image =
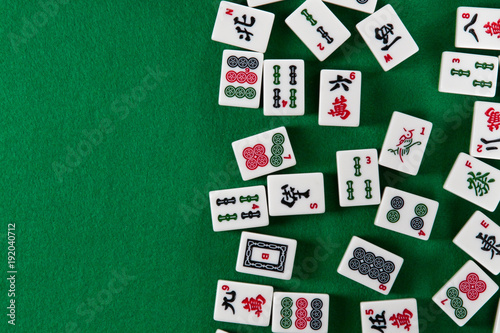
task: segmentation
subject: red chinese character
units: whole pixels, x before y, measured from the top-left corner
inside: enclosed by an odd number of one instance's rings
[[[402,327],[408,331],[410,330],[411,324],[410,320],[413,316],[412,312],[407,309],[405,309],[402,314],[398,313],[397,314],[393,314],[388,320],[393,321],[392,325],[397,327],[398,328]]]
[[[258,318],[262,312],[262,305],[266,303],[266,302],[265,298],[261,295],[260,294],[255,298],[250,298],[249,300],[247,296],[242,302],[243,304],[247,304],[243,308],[248,310],[248,312],[256,311],[255,314],[256,314]]]
[[[495,129],[498,130],[500,126],[500,113],[499,111],[495,111],[494,108],[489,108],[485,113],[486,116],[489,117],[487,121],[489,130],[492,131]]]
[[[330,112],[327,113],[333,116],[333,117],[338,116],[343,120],[347,119],[350,115],[350,111],[348,110],[347,109],[347,105],[344,103],[347,102],[347,101],[343,95],[341,95],[340,98],[335,98],[335,102],[331,104],[334,106],[334,110],[330,109]]]
[[[485,26],[484,24],[484,28],[486,28],[486,33],[490,34],[491,36],[496,35],[498,35],[497,38],[500,38],[500,20],[496,21],[498,22],[488,22]]]

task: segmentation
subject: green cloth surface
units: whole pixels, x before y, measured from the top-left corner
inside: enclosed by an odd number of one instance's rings
[[[289,0],[259,7],[277,14],[265,59],[304,58],[306,65],[306,114],[300,117],[264,117],[261,109],[246,109],[218,106],[218,95],[222,50],[236,48],[210,40],[219,1],[197,0],[5,1],[0,5],[0,97],[1,103],[0,160],[2,192],[0,243],[2,275],[1,331],[38,332],[215,332],[217,327],[231,332],[270,332],[270,328],[242,326],[212,320],[217,279],[272,285],[278,291],[329,293],[330,297],[330,332],[361,332],[359,302],[412,297],[418,300],[420,332],[491,332],[499,297],[498,293],[461,329],[430,300],[449,278],[470,258],[451,241],[477,207],[441,188],[459,152],[469,152],[472,107],[475,100],[500,101],[500,97],[478,98],[437,92],[441,52],[454,50],[455,12],[458,5],[498,7],[498,0],[433,1],[429,0],[378,0],[377,9],[391,3],[421,50],[389,72],[384,72],[354,27],[369,14],[327,4],[353,35],[324,62],[319,62],[283,21],[303,1]],[[207,192],[213,190],[265,184],[265,177],[242,182],[230,142],[281,126],[286,126],[298,164],[279,173],[324,172],[327,213],[307,216],[271,217],[269,226],[250,230],[298,240],[293,278],[287,281],[244,274],[234,271],[241,231],[213,233]],[[409,176],[380,166],[381,187],[390,186],[436,200],[441,203],[430,239],[426,242],[373,226],[377,206],[339,208],[335,156],[336,150],[381,148],[392,112],[396,110],[431,121],[434,126],[418,176]],[[385,296],[341,276],[335,271],[353,234],[404,257],[404,263],[390,294]],[[362,71],[361,123],[358,128],[320,127],[317,122],[319,71],[330,68]],[[7,223],[16,223],[16,327],[7,324]],[[458,49],[462,52],[496,55],[500,52]],[[500,224],[500,210],[485,214]],[[487,160],[488,164],[500,168],[499,161]]]

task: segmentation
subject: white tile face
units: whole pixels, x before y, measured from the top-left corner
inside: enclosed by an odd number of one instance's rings
[[[269,212],[271,216],[301,215],[308,214],[321,214],[325,212],[324,180],[322,173],[304,173],[302,174],[293,174],[268,176],[267,181],[269,201]]]
[[[432,297],[433,301],[454,321],[460,326],[465,325],[474,315],[497,291],[498,287],[490,277],[476,264],[470,260]]]
[[[493,333],[500,333],[500,299],[497,307],[497,311],[496,314],[494,327],[493,329]]]
[[[285,22],[292,30],[313,53],[320,61],[324,60],[349,38],[351,34],[347,29],[340,21],[328,8],[321,0],[307,0],[289,16],[286,18]]]
[[[247,3],[249,7],[255,7],[264,5],[281,1],[284,1],[282,0],[247,0]]]
[[[500,227],[480,211],[476,211],[453,240],[454,243],[492,273],[496,275],[500,274],[500,243],[497,239],[500,241]]]
[[[258,108],[260,104],[260,98],[262,82],[263,54],[261,53],[245,51],[224,50],[222,60],[221,74],[219,94],[219,105],[228,106],[254,108]]]
[[[271,317],[272,301],[274,288],[270,286],[245,283],[223,280],[218,280],[214,314],[214,320],[218,321],[235,323],[258,326],[269,326]]]
[[[428,140],[432,129],[432,123],[428,121],[395,111],[392,116],[381,151],[379,163],[380,165],[412,175],[416,175],[420,167]]]
[[[489,211],[493,212],[496,208],[500,199],[500,171],[479,160],[464,153],[460,153],[449,174],[444,185],[444,189]]]
[[[498,73],[498,58],[493,56],[488,56],[455,52],[443,52],[441,60],[440,76],[439,81],[439,92],[488,97],[494,97],[496,92],[497,79]]]
[[[243,139],[233,142],[232,145],[240,172],[243,180],[249,180],[281,170],[296,165],[296,160],[285,127],[281,127],[268,131]]]
[[[360,304],[361,311],[362,333],[371,333],[375,332],[394,333],[406,332],[415,333],[419,333],[417,301],[413,298],[408,299],[402,299],[382,301],[362,302]]]
[[[263,108],[265,116],[297,116],[304,115],[305,109],[305,87],[304,83],[305,69],[304,61],[299,59],[293,60],[264,60],[264,76],[263,80],[264,88]]]
[[[291,239],[247,232],[242,232],[236,267],[236,271],[244,273],[269,277],[287,280],[291,279],[296,249],[298,241]]]
[[[209,192],[212,221],[214,231],[222,231],[260,227],[269,225],[269,219],[266,196],[266,190],[264,186],[255,186],[214,191]]]
[[[440,204],[436,201],[390,187],[386,187],[375,220],[375,225],[381,227],[401,233],[410,236],[424,240],[428,240],[430,236],[439,205]]]
[[[391,5],[386,5],[356,25],[357,29],[367,44],[384,71],[389,70],[408,58],[419,50],[417,45]]]
[[[337,151],[336,155],[337,163],[337,169],[339,189],[339,201],[341,207],[357,206],[372,205],[376,205],[380,203],[380,186],[378,164],[378,157],[376,149],[363,149],[361,150],[355,150]]]
[[[319,125],[328,126],[342,126],[355,127],[359,126],[360,120],[361,84],[361,72],[357,71],[335,70],[322,70],[320,77]]]
[[[217,15],[216,20],[212,34],[212,40],[250,50],[264,53],[266,51],[274,20],[275,15],[269,12],[240,5],[231,2],[221,1]]]
[[[367,13],[373,13],[375,9],[377,2],[377,0],[324,0],[322,1],[326,2],[341,6],[360,11]]]
[[[500,50],[500,9],[492,8],[464,7],[458,7],[457,12],[455,42],[455,46],[460,48]]]
[[[216,333],[229,333],[227,331],[223,331],[223,330],[218,329],[217,328]]]
[[[329,302],[329,294],[302,293],[280,292],[274,292],[272,323],[272,332],[277,333],[314,333],[312,332],[324,333],[328,332]]]
[[[476,101],[474,105],[474,112],[472,126],[470,150],[470,154],[476,157],[494,159],[500,159],[500,103],[484,102]]]
[[[338,268],[338,273],[368,287],[385,295],[389,293],[400,270],[403,263],[403,258],[383,249],[360,238],[354,236],[351,241],[346,251]]]

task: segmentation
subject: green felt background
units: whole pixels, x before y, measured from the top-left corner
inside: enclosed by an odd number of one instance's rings
[[[217,104],[222,50],[232,47],[210,40],[219,1],[103,0],[99,1],[61,0],[56,7],[43,5],[51,1],[0,1],[0,31],[0,163],[2,187],[0,245],[2,276],[1,330],[7,330],[7,273],[7,223],[16,223],[17,286],[16,295],[16,329],[21,332],[214,332],[217,327],[232,332],[270,332],[270,328],[248,327],[212,321],[217,279],[274,285],[275,290],[330,293],[330,332],[360,332],[359,301],[415,297],[418,301],[421,332],[458,332],[460,328],[430,301],[435,292],[470,258],[450,241],[477,207],[441,189],[457,153],[468,151],[473,101],[499,99],[483,99],[437,92],[441,52],[454,50],[456,5],[494,7],[499,1],[379,0],[377,8],[391,2],[419,46],[421,51],[387,73],[383,71],[354,27],[367,14],[327,4],[352,33],[351,38],[321,64],[283,22],[302,1],[289,0],[262,7],[277,14],[265,58],[303,58],[306,63],[306,115],[293,118],[264,117],[261,109],[222,108]],[[240,231],[212,232],[208,196],[210,190],[265,184],[265,177],[243,183],[236,165],[230,142],[283,125],[287,127],[298,165],[281,173],[324,172],[327,212],[322,215],[271,218],[269,227],[252,230],[299,240],[293,279],[286,281],[238,273],[234,270]],[[373,226],[377,207],[340,208],[338,203],[335,154],[336,150],[381,147],[392,111],[397,110],[432,121],[434,129],[418,176],[409,176],[380,167],[382,187],[389,185],[440,201],[440,207],[430,240],[425,242]],[[355,234],[401,256],[406,260],[389,296],[384,296],[335,273],[348,242]],[[317,123],[319,72],[323,68],[361,70],[363,75],[360,128],[320,127]],[[498,299],[497,293],[459,332],[491,332]],[[500,212],[486,214],[500,224]],[[469,51],[475,53],[497,55],[490,51]],[[499,161],[488,161],[492,166],[500,167]]]

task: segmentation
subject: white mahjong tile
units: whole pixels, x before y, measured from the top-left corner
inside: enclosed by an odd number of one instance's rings
[[[389,293],[400,270],[404,259],[388,251],[366,241],[358,237],[354,236],[351,240],[339,266],[337,270],[338,273],[385,295]]]
[[[441,64],[439,82],[439,92],[468,95],[487,97],[494,97],[496,93],[497,80],[498,74],[498,65],[499,61],[498,57],[482,55],[453,52],[443,52],[441,60]]]
[[[465,325],[484,304],[495,294],[498,289],[498,285],[476,264],[470,259],[432,298],[435,303],[454,321],[460,326]]]
[[[476,211],[462,228],[453,240],[454,243],[492,273],[496,275],[500,274],[500,227],[480,211]],[[497,235],[499,238],[499,242],[497,242]]]
[[[360,150],[355,150],[337,151],[336,155],[340,206],[344,207],[370,205],[376,205],[380,203],[380,187],[377,149],[362,149]]]
[[[360,120],[361,88],[361,72],[357,71],[335,70],[321,70],[320,84],[319,116],[318,121],[319,125],[328,126],[340,126],[355,127],[359,126]]]
[[[221,0],[212,34],[212,40],[250,50],[264,53],[267,48],[275,15],[269,12]]]
[[[244,283],[224,280],[218,280],[214,312],[214,320],[218,321],[258,326],[269,326],[271,317],[272,299],[274,290],[272,286]]]
[[[430,236],[439,205],[437,201],[426,198],[410,193],[390,187],[386,187],[383,194],[382,198],[375,220],[375,225],[413,237],[424,240],[428,240]]]
[[[500,103],[476,101],[474,105],[474,113],[473,117],[470,147],[470,155],[481,158],[496,159],[500,159]]]
[[[363,302],[360,303],[362,329],[362,333],[372,333],[376,331],[386,333],[396,333],[403,332],[418,333],[419,331],[418,311],[416,299],[412,298],[404,299]]]
[[[315,333],[324,333],[328,332],[329,302],[329,294],[303,293],[280,292],[274,292],[272,323],[272,332],[277,333]]]
[[[322,173],[303,173],[301,174],[271,175],[267,177],[267,183],[269,202],[269,212],[271,216],[299,215],[310,214],[321,214],[325,212],[324,182]]]
[[[432,128],[432,123],[428,121],[395,111],[392,116],[384,141],[381,151],[379,162],[380,165],[402,172],[412,175],[416,175],[418,173]]]
[[[460,153],[457,158],[447,178],[443,187],[448,191],[485,209],[491,212],[495,210],[500,200],[500,171],[481,161],[464,153]]]
[[[388,71],[414,54],[420,49],[418,47],[405,26],[391,5],[388,4],[358,23],[356,27],[359,32],[380,64],[384,71]]]
[[[462,7],[458,7],[457,10],[455,39],[455,46],[459,48],[481,49],[500,50],[500,9],[496,8]]]
[[[219,105],[239,107],[258,108],[260,104],[260,99],[262,83],[263,55],[262,53],[246,51],[224,50],[222,59],[221,74],[219,93]]]
[[[233,149],[241,175],[243,180],[249,180],[287,168],[294,166],[296,162],[295,156],[293,152],[287,132],[285,127],[281,127],[239,140],[232,143]]]
[[[351,34],[342,23],[329,9],[321,0],[307,0],[286,18],[285,22],[291,29],[313,53],[320,61],[324,60],[349,38]]]
[[[250,187],[246,187],[214,191],[209,192],[212,221],[214,231],[222,231],[260,227],[269,225],[269,216],[267,207],[266,190],[264,186],[254,186]]]
[[[236,271],[244,273],[269,277],[287,280],[291,279],[297,244],[297,240],[285,238],[260,234],[247,232],[242,232],[236,267]]]
[[[291,60],[264,60],[263,88],[263,110],[265,116],[297,116],[304,115],[305,111],[305,68],[304,61],[300,59],[295,59]]]

